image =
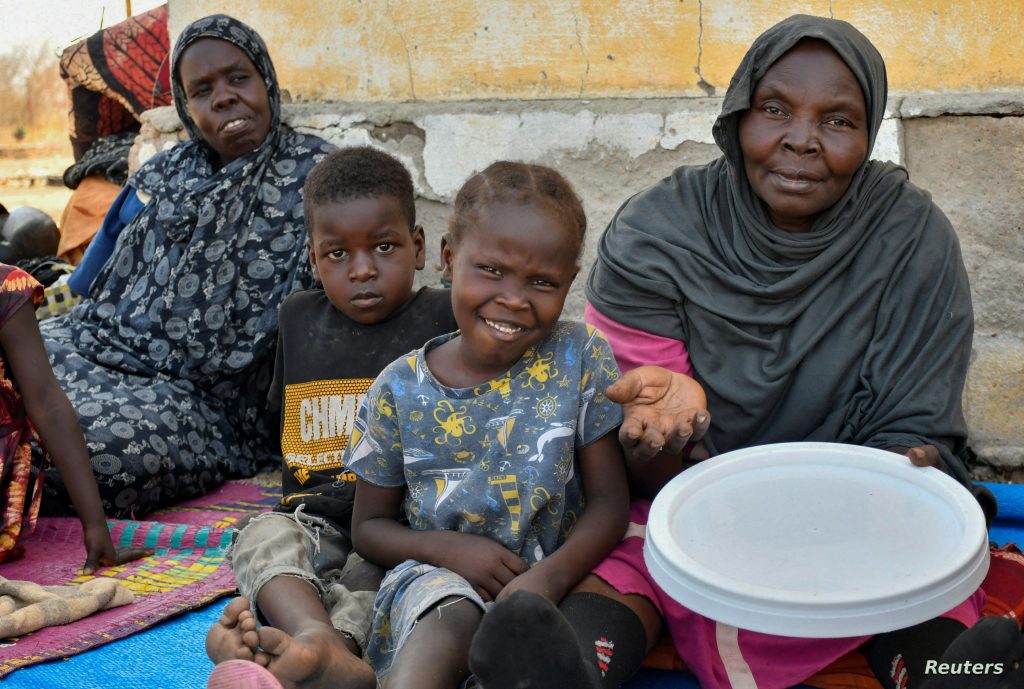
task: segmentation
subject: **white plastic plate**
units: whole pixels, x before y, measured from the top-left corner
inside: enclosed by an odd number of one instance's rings
[[[907,627],[938,616],[967,599],[983,581],[990,565],[985,518],[975,498],[961,485],[937,469],[916,467],[904,456],[881,450],[831,443],[786,443],[736,450],[698,464],[675,477],[661,490],[651,506],[644,551],[646,564],[659,585],[682,605],[707,617],[743,629],[790,637],[827,638],[872,634]]]

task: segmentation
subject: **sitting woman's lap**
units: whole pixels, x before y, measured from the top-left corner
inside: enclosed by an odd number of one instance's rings
[[[43,325],[44,343],[59,382],[79,415],[106,514],[113,517],[135,517],[168,504],[207,493],[228,477],[256,473],[257,461],[239,441],[228,406],[239,394],[217,395],[201,390],[195,384],[131,365],[131,359],[111,346],[100,347],[92,336],[83,337],[84,329],[65,324],[65,319],[53,319]],[[44,513],[61,515],[69,510],[66,492],[57,473],[50,471],[45,482]],[[91,347],[83,346],[83,339],[90,341]]]
[[[838,658],[861,645],[869,637],[855,637],[839,639],[804,639],[767,635],[720,624],[684,607],[671,598],[654,580],[644,563],[643,551],[650,501],[637,499],[631,503],[630,523],[625,538],[593,572],[622,594],[635,594],[647,598],[660,613],[682,660],[698,678],[703,689],[725,689],[731,686],[730,678],[740,674],[752,674],[758,687],[788,687],[798,684]]]

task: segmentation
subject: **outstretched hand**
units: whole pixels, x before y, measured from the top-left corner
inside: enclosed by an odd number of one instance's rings
[[[628,461],[648,461],[663,451],[679,456],[688,442],[697,442],[703,437],[710,425],[710,415],[707,410],[707,400],[703,388],[693,378],[656,366],[642,366],[628,372],[606,390],[607,399],[622,405],[624,419],[618,435]]]
[[[153,555],[154,549],[136,546],[117,549],[113,544],[105,523],[92,527],[84,526],[83,540],[85,544],[87,555],[86,561],[82,571],[86,575],[90,575],[100,566],[115,566]]]

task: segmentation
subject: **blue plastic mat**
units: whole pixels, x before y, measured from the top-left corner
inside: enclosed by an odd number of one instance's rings
[[[17,670],[1,682],[2,689],[202,689],[213,664],[205,656],[204,643],[206,632],[217,620],[226,600],[188,613],[139,633],[62,661],[49,662]],[[1012,541],[1024,545],[1024,484],[987,484],[999,500],[1000,514],[990,532],[992,540],[1000,545]],[[701,689],[691,676],[669,672],[643,669],[623,689]]]
[[[0,682],[3,689],[201,689],[206,686],[206,678],[214,666],[205,656],[204,643],[206,632],[219,617],[226,602],[218,602],[196,611],[190,612],[146,631],[89,651],[66,660],[45,663],[17,670]],[[673,672],[643,669],[628,683],[628,689],[701,689],[694,678]]]
[[[206,658],[204,644],[206,631],[216,622],[226,602],[218,602],[151,628],[146,631],[86,652],[66,660],[49,662],[17,670],[0,682],[3,689],[201,689],[206,686],[206,679],[214,664]],[[701,689],[694,678],[672,672],[644,669],[628,683],[628,689]]]
[[[999,510],[997,518],[989,532],[991,540],[1000,546],[1008,542],[1014,542],[1024,550],[1024,484],[986,484],[992,491],[998,500]]]
[[[61,661],[53,661],[16,670],[0,683],[3,689],[201,689],[206,686],[206,678],[214,665],[206,657],[204,646],[206,631],[216,622],[226,602],[219,601],[148,629],[144,632],[130,636]]]

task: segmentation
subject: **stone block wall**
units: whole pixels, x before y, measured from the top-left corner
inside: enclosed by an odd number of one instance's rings
[[[991,475],[1002,475],[1024,483],[1024,116],[948,115],[907,120],[904,128],[906,164],[913,181],[928,190],[956,227],[970,278],[975,315],[973,358],[964,399],[970,425],[972,449],[992,468]]]

